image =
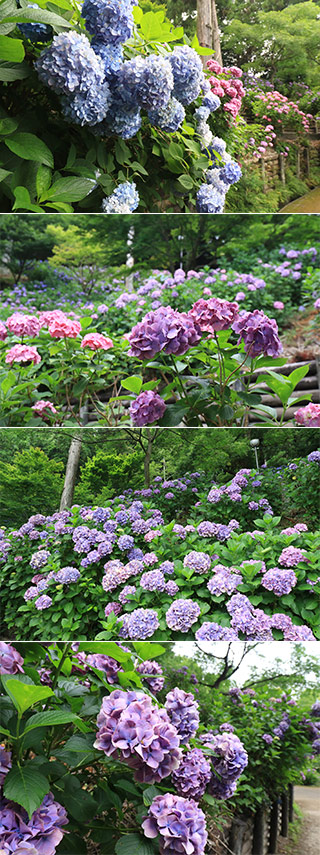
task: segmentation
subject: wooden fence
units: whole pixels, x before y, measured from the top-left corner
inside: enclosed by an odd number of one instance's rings
[[[282,139],[284,149],[287,144],[294,144],[296,149],[296,158],[295,171],[296,177],[303,180],[307,180],[310,175],[312,166],[320,166],[320,122],[313,122],[308,137],[308,141],[306,145],[301,145],[298,136],[295,131],[286,131],[281,139]],[[250,159],[250,167],[255,166],[256,171],[260,173],[263,183],[264,192],[273,189],[280,180],[284,186],[287,181],[287,158],[282,154],[278,154],[273,148],[268,147],[258,163]],[[292,171],[292,163],[290,163],[290,168]]]
[[[217,833],[217,828],[211,830],[209,822],[207,851],[209,855],[248,855],[277,855],[279,838],[288,838],[289,822],[293,821],[293,801],[294,791],[291,784],[287,791],[268,808],[259,808],[256,813],[245,819],[237,816],[225,824],[224,830]]]

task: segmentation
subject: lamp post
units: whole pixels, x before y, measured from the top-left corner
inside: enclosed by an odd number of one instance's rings
[[[260,442],[259,439],[254,439],[250,440],[250,446],[252,449],[255,455],[256,466],[258,473],[259,471],[259,467],[258,450]]]
[[[134,242],[135,230],[134,226],[131,226],[128,231],[127,240],[127,244],[128,250],[127,248],[126,266],[128,269],[128,271],[131,270],[134,265],[134,258],[132,254],[131,248]],[[129,273],[126,277],[126,284],[127,290],[131,292],[133,289],[133,274]]]
[[[179,266],[181,270],[183,267],[183,243],[181,243],[179,256],[180,260]],[[178,239],[179,242],[183,242],[184,240],[184,235],[178,235],[177,239]]]

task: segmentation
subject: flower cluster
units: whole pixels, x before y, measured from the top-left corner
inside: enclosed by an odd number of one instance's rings
[[[211,778],[211,766],[209,761],[202,751],[198,748],[194,748],[183,755],[183,759],[178,768],[172,774],[172,781],[177,791],[178,795],[198,801],[204,795],[207,785]]]
[[[171,722],[166,711],[153,705],[150,697],[142,692],[117,690],[104,697],[101,709],[97,719],[98,729],[95,747],[109,756],[117,758],[135,770],[135,780],[151,783],[159,782],[173,772],[178,766],[181,760],[180,738],[176,729]]]
[[[166,697],[165,707],[172,722],[180,736],[181,744],[189,743],[189,739],[193,737],[197,731],[199,726],[199,706],[192,693],[187,693],[183,690],[176,687],[173,691],[169,692]]]
[[[0,807],[2,815],[1,844],[5,853],[29,853],[33,855],[40,852],[44,855],[55,855],[56,849],[63,837],[64,832],[61,827],[68,823],[66,811],[59,803],[55,801],[53,796],[50,792],[44,798],[39,808],[29,818],[27,813],[21,806],[2,798]]]
[[[163,672],[161,666],[156,661],[146,660],[140,663],[136,667],[136,671],[141,675],[143,680],[154,694],[155,694],[161,691],[164,685],[164,681]]]
[[[130,406],[130,415],[132,422],[135,427],[140,427],[160,420],[164,414],[166,407],[164,400],[156,392],[149,390],[140,393]]]
[[[167,793],[156,797],[149,808],[147,819],[143,820],[142,827],[147,838],[155,838],[160,835],[159,849],[160,855],[166,855],[170,853],[174,855],[181,853],[196,855],[204,855],[207,837],[204,813],[193,800]]]
[[[213,773],[208,788],[209,792],[217,798],[222,799],[229,798],[235,792],[238,779],[248,764],[248,755],[243,745],[237,735],[231,732],[225,730],[220,734],[205,734],[201,737],[201,741],[206,748],[210,750],[210,758],[213,769]]]
[[[130,344],[130,355],[142,360],[152,359],[157,353],[163,352],[167,354],[183,355],[191,346],[199,342],[201,337],[200,329],[189,315],[175,311],[169,307],[163,307],[148,313],[131,331],[128,336]]]
[[[234,121],[239,113],[242,105],[242,99],[245,94],[245,90],[241,80],[242,76],[242,70],[235,66],[223,67],[215,60],[208,59],[207,64],[207,68],[213,73],[209,80],[213,94],[222,99],[224,111],[229,114]]]
[[[23,664],[24,661],[22,657],[14,647],[8,643],[4,642],[0,642],[0,675],[24,673]]]

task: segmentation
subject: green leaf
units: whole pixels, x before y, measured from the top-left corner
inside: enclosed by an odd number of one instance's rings
[[[4,786],[4,793],[7,799],[12,800],[22,806],[27,811],[29,818],[40,805],[45,795],[47,795],[50,789],[49,781],[31,764],[26,766],[14,766],[6,776]]]
[[[70,29],[70,22],[61,16],[38,7],[33,9],[30,5],[26,7],[3,19],[3,23],[11,22],[22,23],[42,23],[51,25],[54,29],[59,28],[65,28]]]
[[[86,731],[86,727],[80,717],[70,712],[65,712],[57,710],[53,710],[49,711],[43,711],[32,716],[28,721],[23,733],[27,733],[36,727],[57,725],[73,723],[77,725],[80,730]]]
[[[113,658],[119,662],[127,662],[130,657],[130,654],[118,647],[115,642],[100,642],[94,644],[94,652],[104,654],[109,656]],[[92,653],[92,643],[84,642],[80,642],[78,650],[90,653]]]
[[[5,684],[5,688],[18,711],[22,714],[36,703],[49,697],[54,695],[53,691],[48,687],[42,687],[21,683],[20,681],[13,679],[8,679]]]
[[[142,386],[143,381],[142,377],[141,377],[137,375],[132,375],[132,376],[124,380],[123,379],[121,384],[123,388],[129,390],[129,391],[134,393],[139,394],[140,391]]]
[[[13,133],[17,128],[18,126],[18,122],[10,118],[5,117],[5,118],[0,119],[0,133],[1,135],[5,135]]]
[[[69,776],[66,780],[64,793],[65,799],[65,807],[75,820],[81,823],[91,821],[97,812],[98,806],[98,802],[86,791],[81,789],[80,781],[74,776]]]
[[[144,661],[162,655],[166,652],[163,646],[154,642],[153,643],[147,642],[134,642],[133,646],[139,657]]]
[[[58,179],[47,192],[41,196],[40,203],[50,199],[59,201],[72,202],[80,201],[90,193],[94,187],[96,182],[92,179],[72,177]]]
[[[51,182],[51,169],[47,166],[45,164],[41,163],[37,171],[36,180],[36,188],[37,198],[40,198],[50,186]]]
[[[29,160],[45,164],[45,165],[53,168],[54,164],[53,156],[50,150],[45,143],[33,134],[27,133],[16,133],[12,139],[5,140],[5,144],[13,153],[26,160]]]
[[[18,79],[24,79],[28,77],[31,73],[29,65],[25,62],[21,63],[4,62],[0,62],[0,81],[8,82],[12,82]]]
[[[217,806],[217,802],[215,798],[211,795],[207,793],[205,793],[203,797],[203,801],[212,806]]]
[[[19,186],[14,189],[15,202],[13,206],[13,210],[22,209],[24,210],[43,213],[43,209],[38,205],[33,204],[31,201],[29,191],[24,186]]]
[[[154,848],[151,842],[147,840],[139,834],[131,833],[121,837],[116,843],[115,850],[116,855],[154,855]]]
[[[20,62],[24,59],[25,53],[24,47],[22,41],[9,37],[5,35],[0,35],[0,53],[2,61],[16,62]]]
[[[1,389],[4,395],[5,396],[10,389],[15,385],[16,381],[16,376],[14,372],[10,370],[4,379],[1,384]]]
[[[145,806],[150,806],[155,797],[161,794],[160,790],[158,789],[153,785],[152,785],[148,787],[143,791],[143,801]]]
[[[186,190],[190,190],[194,187],[194,182],[191,176],[187,173],[183,173],[183,174],[179,176],[178,181]]]

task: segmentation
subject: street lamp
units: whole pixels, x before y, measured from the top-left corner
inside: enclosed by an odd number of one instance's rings
[[[180,251],[180,263],[179,265],[181,270],[183,267],[183,244],[181,244]],[[178,235],[177,237],[178,241],[184,242],[184,235]]]
[[[250,446],[252,449],[255,455],[256,465],[257,470],[259,473],[259,467],[258,450],[260,442],[259,439],[254,439],[250,440]]]

